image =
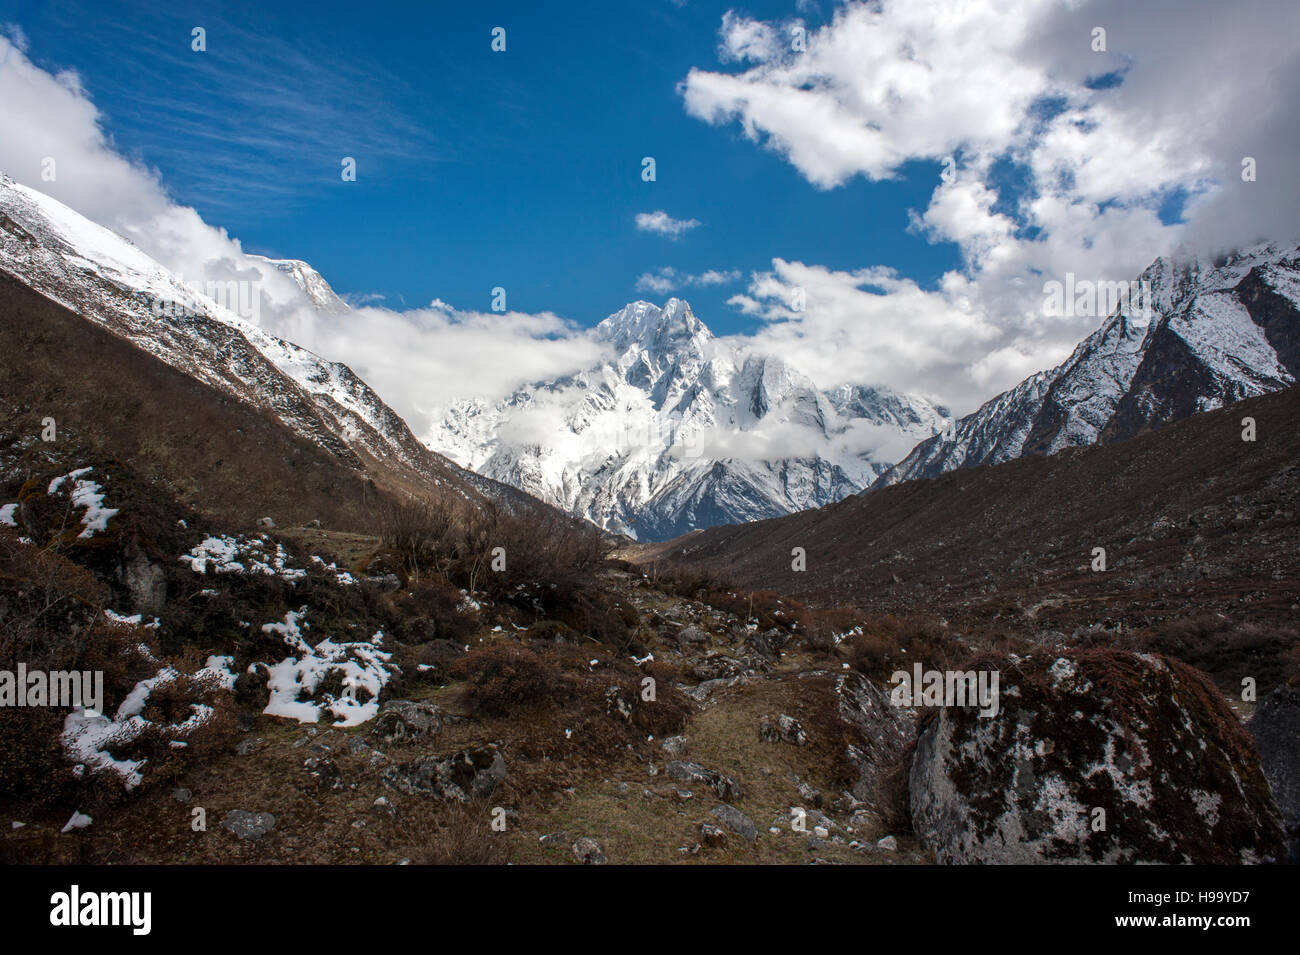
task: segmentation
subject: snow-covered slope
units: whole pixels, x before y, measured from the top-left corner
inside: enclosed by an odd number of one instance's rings
[[[961,419],[952,430],[921,442],[905,459],[877,479],[875,487],[931,476],[962,467],[1006,461],[1027,454],[1050,454],[1069,447],[1123,439],[1200,411],[1293,385],[1300,370],[1300,249],[1265,244],[1233,255],[1217,266],[1194,260],[1157,259],[1141,276],[1153,298],[1150,309],[1122,305],[1059,366],[1035,375]]]
[[[753,354],[711,333],[683,300],[671,299],[661,309],[645,301],[632,303],[605,319],[594,331],[610,357],[578,375],[522,388],[498,404],[472,399],[456,402],[427,438],[428,444],[459,463],[612,530],[647,540],[665,539],[698,527],[761,519],[820,506],[859,491],[918,439],[940,431],[951,422],[947,411],[921,399],[872,388],[848,386],[825,392],[779,357]]]
[[[328,449],[356,468],[378,465],[401,473],[403,483],[447,488],[464,495],[485,494],[514,505],[522,499],[518,492],[469,473],[431,451],[415,438],[403,420],[344,364],[328,361],[298,346],[268,334],[233,310],[240,305],[256,307],[257,285],[205,290],[182,280],[123,237],[92,222],[48,196],[0,175],[0,267],[37,291],[198,380],[279,419],[294,432]],[[306,294],[328,290],[328,284],[308,281],[315,272],[307,268],[294,281],[307,282]]]

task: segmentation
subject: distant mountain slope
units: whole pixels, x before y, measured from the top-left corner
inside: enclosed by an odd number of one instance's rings
[[[661,309],[645,301],[630,304],[603,321],[594,332],[611,357],[575,376],[522,388],[497,405],[473,399],[455,403],[427,439],[429,444],[462,464],[610,529],[644,540],[663,539],[697,527],[759,519],[814,507],[857,493],[888,465],[889,448],[901,453],[917,439],[940,431],[950,420],[947,411],[922,399],[873,388],[848,386],[825,392],[779,357],[749,353],[711,333],[683,300],[670,299]]]
[[[1125,439],[1195,413],[1287,387],[1300,375],[1300,249],[1263,245],[1231,257],[1217,268],[1192,260],[1157,259],[1139,278],[1151,290],[1151,314],[1140,314],[1131,304],[1120,307],[1058,367],[1035,375],[959,420],[952,431],[922,441],[908,456],[877,479],[876,488],[959,468],[1010,460],[1025,454],[1051,454],[1068,447]]]
[[[1126,441],[1072,449],[1050,456],[1033,456],[880,488],[816,510],[741,526],[714,527],[662,543],[631,546],[626,555],[639,562],[673,561],[721,575],[746,589],[769,589],[822,603],[854,605],[881,613],[930,613],[1015,633],[1047,628],[1139,626],[1211,612],[1294,626],[1300,596],[1300,388],[1295,387],[1197,415]],[[1257,441],[1242,440],[1245,415],[1256,419]],[[806,571],[792,569],[793,548],[803,548]],[[1106,549],[1106,570],[1094,570],[1095,548]]]
[[[377,479],[410,492],[451,493],[472,501],[488,497],[512,507],[543,507],[515,490],[470,473],[430,450],[415,438],[403,420],[343,363],[327,361],[298,346],[269,335],[227,307],[242,296],[246,303],[258,290],[231,286],[226,304],[185,283],[121,236],[88,220],[44,194],[0,176],[0,269],[34,290],[200,382],[279,421],[297,435],[321,447],[352,468],[373,472]]]

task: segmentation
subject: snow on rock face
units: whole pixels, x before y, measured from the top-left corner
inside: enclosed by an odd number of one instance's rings
[[[630,304],[604,320],[594,332],[611,357],[570,378],[524,387],[495,406],[476,398],[455,403],[425,440],[429,445],[471,470],[518,488],[607,529],[645,540],[665,539],[698,527],[773,517],[830,503],[859,491],[917,441],[948,426],[949,412],[918,398],[856,385],[825,391],[779,357],[752,354],[714,336],[681,299],[670,299],[661,309],[645,301]]]
[[[304,294],[302,306],[329,313],[347,309],[312,268],[296,260],[270,260],[246,254],[239,272],[257,277],[195,288],[121,236],[90,221],[53,198],[0,175],[0,268],[31,288],[194,379],[278,419],[295,433],[360,468],[364,455],[411,472],[433,484],[458,484],[467,477],[417,440],[400,416],[347,367],[267,333],[259,325],[263,291],[269,286],[297,284]],[[470,482],[478,492],[493,498],[506,490],[475,476]]]
[[[374,718],[379,713],[379,694],[392,675],[391,654],[379,649],[383,641],[382,632],[376,633],[369,642],[340,643],[327,639],[313,647],[305,639],[302,632],[308,625],[304,619],[307,608],[288,612],[282,622],[262,626],[263,633],[280,635],[292,653],[276,664],[255,663],[248,668],[250,673],[265,672],[270,697],[264,712],[269,715],[295,719],[302,723],[316,723],[324,711],[334,716],[334,726],[355,726]]]
[[[917,837],[944,863],[1037,863],[1060,862],[1234,864],[1280,860],[1284,851],[1280,821],[1249,737],[1207,676],[1177,661],[1107,649],[1072,651],[1054,660],[1049,654],[1029,659],[986,657],[971,667],[1001,673],[1001,709],[993,718],[981,718],[974,708],[943,707],[927,720],[917,744],[910,783],[911,812]]]
[[[341,314],[350,311],[349,307],[334,291],[325,279],[305,261],[293,259],[273,259],[249,253],[249,258],[263,262],[290,276],[309,299],[315,308],[327,314]]]
[[[872,485],[883,486],[985,463],[998,463],[1028,454],[1054,453],[1068,447],[1123,439],[1200,411],[1291,386],[1300,372],[1300,249],[1265,245],[1238,253],[1216,268],[1194,260],[1157,259],[1139,278],[1152,289],[1153,317],[1123,303],[1061,365],[1035,375],[959,420],[951,432],[924,440]]]

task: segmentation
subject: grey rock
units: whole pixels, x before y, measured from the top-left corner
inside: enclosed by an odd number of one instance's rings
[[[709,640],[708,635],[696,627],[692,626],[687,626],[679,632],[677,639],[678,643],[692,645],[706,644]]]
[[[442,799],[468,802],[472,797],[489,796],[508,775],[504,757],[492,747],[461,751],[447,757],[427,756],[389,767],[382,772],[381,779],[390,788],[412,795],[431,795]]]
[[[798,720],[786,714],[781,714],[775,717],[764,717],[760,723],[759,730],[759,738],[766,742],[784,742],[792,745],[803,746],[807,741],[806,733]]]
[[[263,529],[274,529],[276,525],[275,521],[270,517],[262,517],[257,519],[256,526]]]
[[[192,798],[192,792],[188,788],[180,787],[172,789],[172,796],[174,800],[180,803],[185,804],[190,802]]]
[[[670,777],[681,782],[707,785],[713,789],[720,800],[737,800],[743,798],[743,786],[738,780],[725,774],[705,768],[694,762],[679,760],[672,760],[667,764],[666,771]]]
[[[274,827],[276,820],[274,814],[263,812],[254,813],[242,810],[230,810],[221,822],[221,826],[234,834],[241,840],[258,840]]]
[[[574,855],[583,865],[602,865],[608,862],[602,846],[595,840],[589,837],[581,837],[574,842],[572,849]]]
[[[1264,774],[1282,816],[1289,847],[1288,860],[1291,864],[1300,864],[1300,687],[1278,687],[1260,702],[1248,726],[1254,740]]]
[[[443,723],[439,710],[431,704],[404,700],[389,700],[382,705],[371,733],[388,743],[416,740],[441,731]]]
[[[757,835],[757,830],[751,818],[733,806],[725,803],[714,808],[710,813],[722,822],[730,830],[750,842],[756,841]]]
[[[686,755],[687,749],[687,741],[685,736],[680,735],[665,738],[661,743],[661,749],[670,756],[679,757]]]
[[[917,733],[917,720],[913,709],[893,705],[887,691],[860,674],[853,672],[839,675],[836,681],[837,711],[840,718],[850,726],[853,740],[848,746],[848,758],[858,775],[851,788],[851,796],[886,813],[896,812],[903,807],[891,805],[897,787],[890,786],[895,774],[906,777],[906,754]]]
[[[149,560],[143,552],[138,552],[120,568],[119,575],[130,595],[135,609],[143,613],[156,613],[161,611],[166,601],[166,575],[161,566]]]
[[[539,837],[539,843],[544,846],[548,846],[567,845],[569,841],[567,832],[563,831],[546,834]]]
[[[1014,658],[986,657],[983,665],[1000,673],[1000,712],[984,718],[974,706],[942,706],[918,738],[910,779],[911,818],[917,836],[942,864],[1094,863],[1111,864],[1238,864],[1281,860],[1286,855],[1282,829],[1248,733],[1207,676],[1176,661],[1107,648]],[[1090,824],[1095,810],[1103,809],[1108,825],[1101,831]]]
[[[725,844],[727,837],[727,831],[723,828],[710,822],[700,822],[698,829],[702,842],[706,845],[718,845]]]

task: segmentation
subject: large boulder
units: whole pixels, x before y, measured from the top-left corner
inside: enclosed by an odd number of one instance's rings
[[[888,691],[857,672],[849,672],[836,677],[835,688],[839,717],[851,727],[850,740],[846,743],[848,759],[857,774],[850,788],[853,797],[872,806],[891,818],[906,808],[907,757],[917,731],[917,717],[910,707],[895,706],[891,701]]]
[[[1248,733],[1206,675],[1175,660],[1108,649],[1093,649],[1027,658],[989,656],[966,667],[1000,673],[1000,711],[984,718],[975,707],[942,706],[930,711],[917,743],[910,781],[911,814],[916,834],[941,863],[1172,863],[1227,864],[1279,860],[1284,853],[1280,822]]]
[[[1264,773],[1282,815],[1289,846],[1289,862],[1300,865],[1300,687],[1278,687],[1261,702],[1249,724]]]

